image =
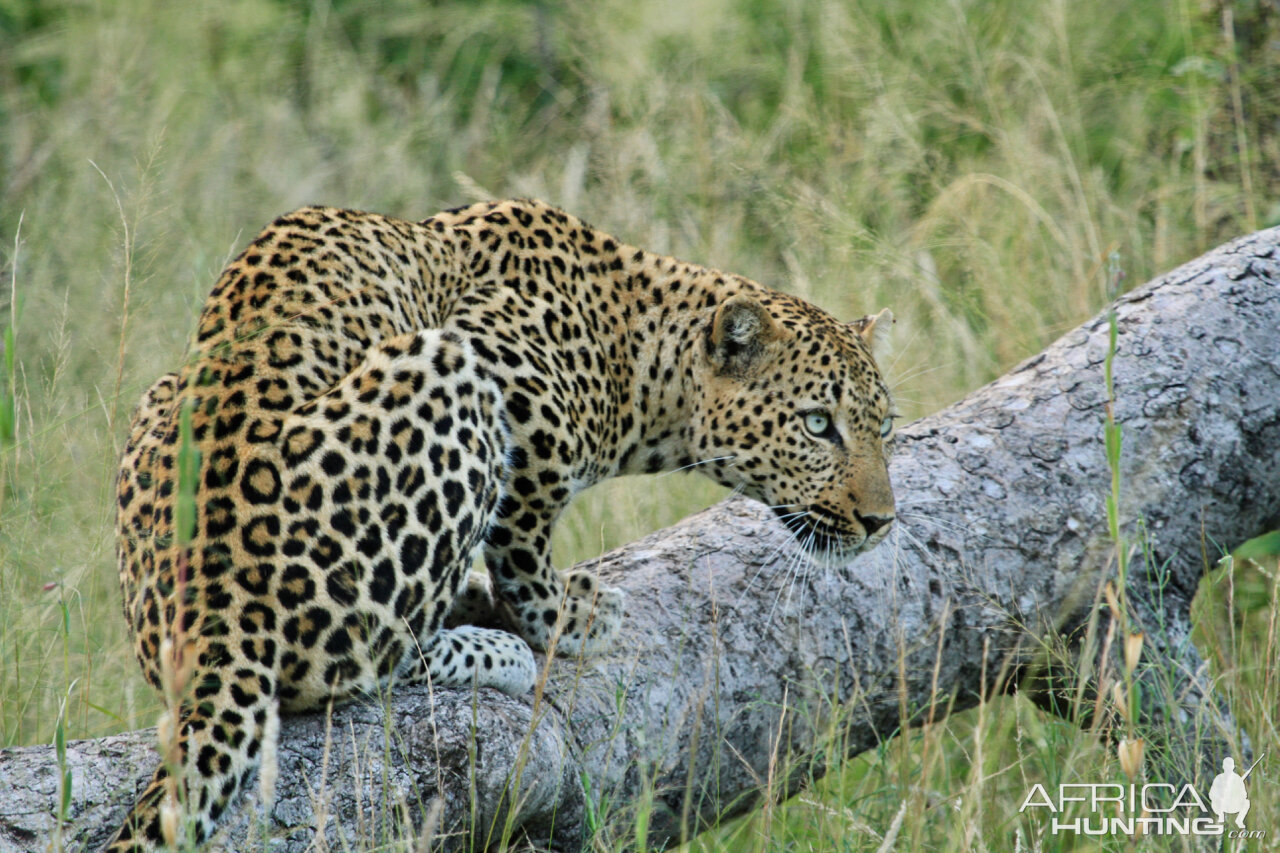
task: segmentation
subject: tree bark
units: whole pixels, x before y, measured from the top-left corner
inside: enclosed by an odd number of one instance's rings
[[[890,471],[900,507],[896,534],[839,571],[815,569],[796,557],[781,526],[757,504],[735,498],[599,559],[600,574],[629,592],[627,620],[616,652],[584,661],[556,660],[535,697],[514,698],[486,690],[400,690],[391,698],[288,719],[282,727],[276,803],[264,818],[253,796],[227,822],[222,843],[234,850],[269,833],[275,851],[338,848],[355,839],[443,838],[453,846],[482,849],[509,835],[543,849],[579,850],[593,827],[634,826],[633,804],[647,800],[650,845],[670,844],[769,795],[778,797],[820,770],[810,763],[836,720],[840,743],[850,756],[889,738],[900,728],[973,706],[996,690],[1029,689],[1044,706],[1088,723],[1117,679],[1120,640],[1101,589],[1117,575],[1104,502],[1111,485],[1102,436],[1107,400],[1103,373],[1110,329],[1105,312],[954,406],[900,430]],[[1203,780],[1204,766],[1249,746],[1216,695],[1190,636],[1189,602],[1218,550],[1280,525],[1280,231],[1270,229],[1226,245],[1119,299],[1114,412],[1123,429],[1121,527],[1132,542],[1148,531],[1151,559],[1134,561],[1121,597],[1134,627],[1144,629],[1142,727],[1168,771]],[[71,805],[63,831],[70,847],[97,845],[116,825],[157,760],[149,730],[67,745]],[[60,774],[52,747],[24,747],[0,752],[0,851],[42,849],[54,831]]]

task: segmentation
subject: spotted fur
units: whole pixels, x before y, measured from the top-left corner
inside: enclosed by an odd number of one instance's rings
[[[279,713],[314,708],[394,682],[489,686],[517,694],[530,690],[536,673],[530,646],[573,654],[605,650],[622,621],[623,595],[582,572],[557,573],[550,562],[550,528],[574,494],[608,476],[691,467],[769,504],[815,553],[843,561],[882,538],[894,515],[884,451],[891,402],[868,345],[886,325],[884,315],[843,324],[811,305],[744,279],[632,248],[545,203],[513,200],[456,209],[417,223],[340,209],[306,208],[277,219],[223,272],[204,306],[187,362],[149,388],[134,416],[118,479],[117,535],[125,613],[145,676],[177,699],[177,715],[167,723],[172,759],[157,770],[109,849],[150,850],[172,843],[175,825],[202,842],[259,768],[269,789]],[[183,411],[198,455],[194,536],[182,545],[179,475]],[[467,569],[481,551],[495,586]]]

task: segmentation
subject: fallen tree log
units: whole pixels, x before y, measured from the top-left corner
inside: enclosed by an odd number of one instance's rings
[[[600,573],[629,592],[627,621],[616,653],[583,661],[556,660],[535,697],[511,698],[490,690],[401,690],[392,697],[284,721],[277,800],[264,818],[251,797],[227,824],[221,843],[234,850],[268,834],[278,852],[340,846],[360,838],[434,837],[479,850],[511,836],[543,849],[579,850],[592,826],[630,820],[626,806],[651,793],[650,844],[672,843],[759,800],[763,779],[780,795],[805,773],[776,770],[805,767],[832,709],[839,707],[842,741],[852,755],[915,723],[973,706],[995,690],[1030,689],[1043,706],[1088,722],[1116,677],[1116,638],[1102,586],[1116,575],[1104,501],[1111,486],[1103,439],[1109,323],[1103,313],[959,403],[900,431],[891,471],[899,502],[898,532],[840,572],[811,569],[796,559],[779,524],[757,504],[735,498],[598,560]],[[1280,231],[1272,228],[1220,248],[1117,300],[1114,413],[1123,430],[1121,528],[1135,542],[1138,518],[1150,535],[1151,558],[1132,565],[1120,598],[1133,627],[1145,630],[1143,725],[1169,768],[1201,780],[1205,762],[1249,746],[1217,697],[1190,637],[1189,604],[1206,567],[1205,538],[1231,545],[1280,523]],[[68,744],[65,765],[72,785],[64,825],[55,824],[62,773],[49,746],[0,751],[0,851],[40,849],[58,831],[70,847],[100,844],[119,821],[156,761],[151,730]]]

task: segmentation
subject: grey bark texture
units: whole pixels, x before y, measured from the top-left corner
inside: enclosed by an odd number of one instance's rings
[[[901,430],[890,469],[900,507],[897,534],[841,571],[815,569],[796,557],[782,527],[760,505],[734,498],[598,560],[601,575],[629,592],[627,620],[615,653],[582,661],[556,659],[537,695],[515,699],[492,691],[402,690],[389,699],[288,719],[282,727],[276,804],[264,818],[252,796],[228,823],[222,845],[238,850],[271,836],[273,850],[340,849],[353,839],[445,838],[451,846],[482,850],[508,835],[540,849],[580,850],[592,827],[627,826],[629,807],[651,792],[650,844],[675,843],[721,816],[747,810],[767,787],[777,797],[822,769],[811,763],[835,718],[842,750],[853,755],[891,737],[901,726],[971,707],[997,690],[1028,689],[1042,705],[1087,723],[1116,676],[1119,644],[1100,590],[1116,574],[1104,503],[1110,482],[1103,442],[1108,321],[1103,313],[956,405]],[[1271,229],[1222,247],[1117,300],[1116,416],[1124,429],[1122,527],[1136,542],[1140,520],[1150,535],[1151,560],[1136,559],[1125,590],[1134,625],[1145,630],[1143,723],[1151,753],[1171,771],[1203,780],[1204,765],[1249,747],[1217,697],[1190,636],[1189,603],[1218,549],[1280,525],[1280,229]],[[151,730],[67,745],[73,792],[63,833],[69,847],[95,846],[114,828],[156,761]],[[60,773],[49,746],[0,751],[0,851],[43,849],[54,832]]]

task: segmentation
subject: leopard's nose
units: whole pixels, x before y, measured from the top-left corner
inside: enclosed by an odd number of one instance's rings
[[[875,534],[879,530],[888,526],[895,520],[893,515],[882,516],[878,515],[865,515],[855,511],[855,517],[863,526],[868,537]]]

